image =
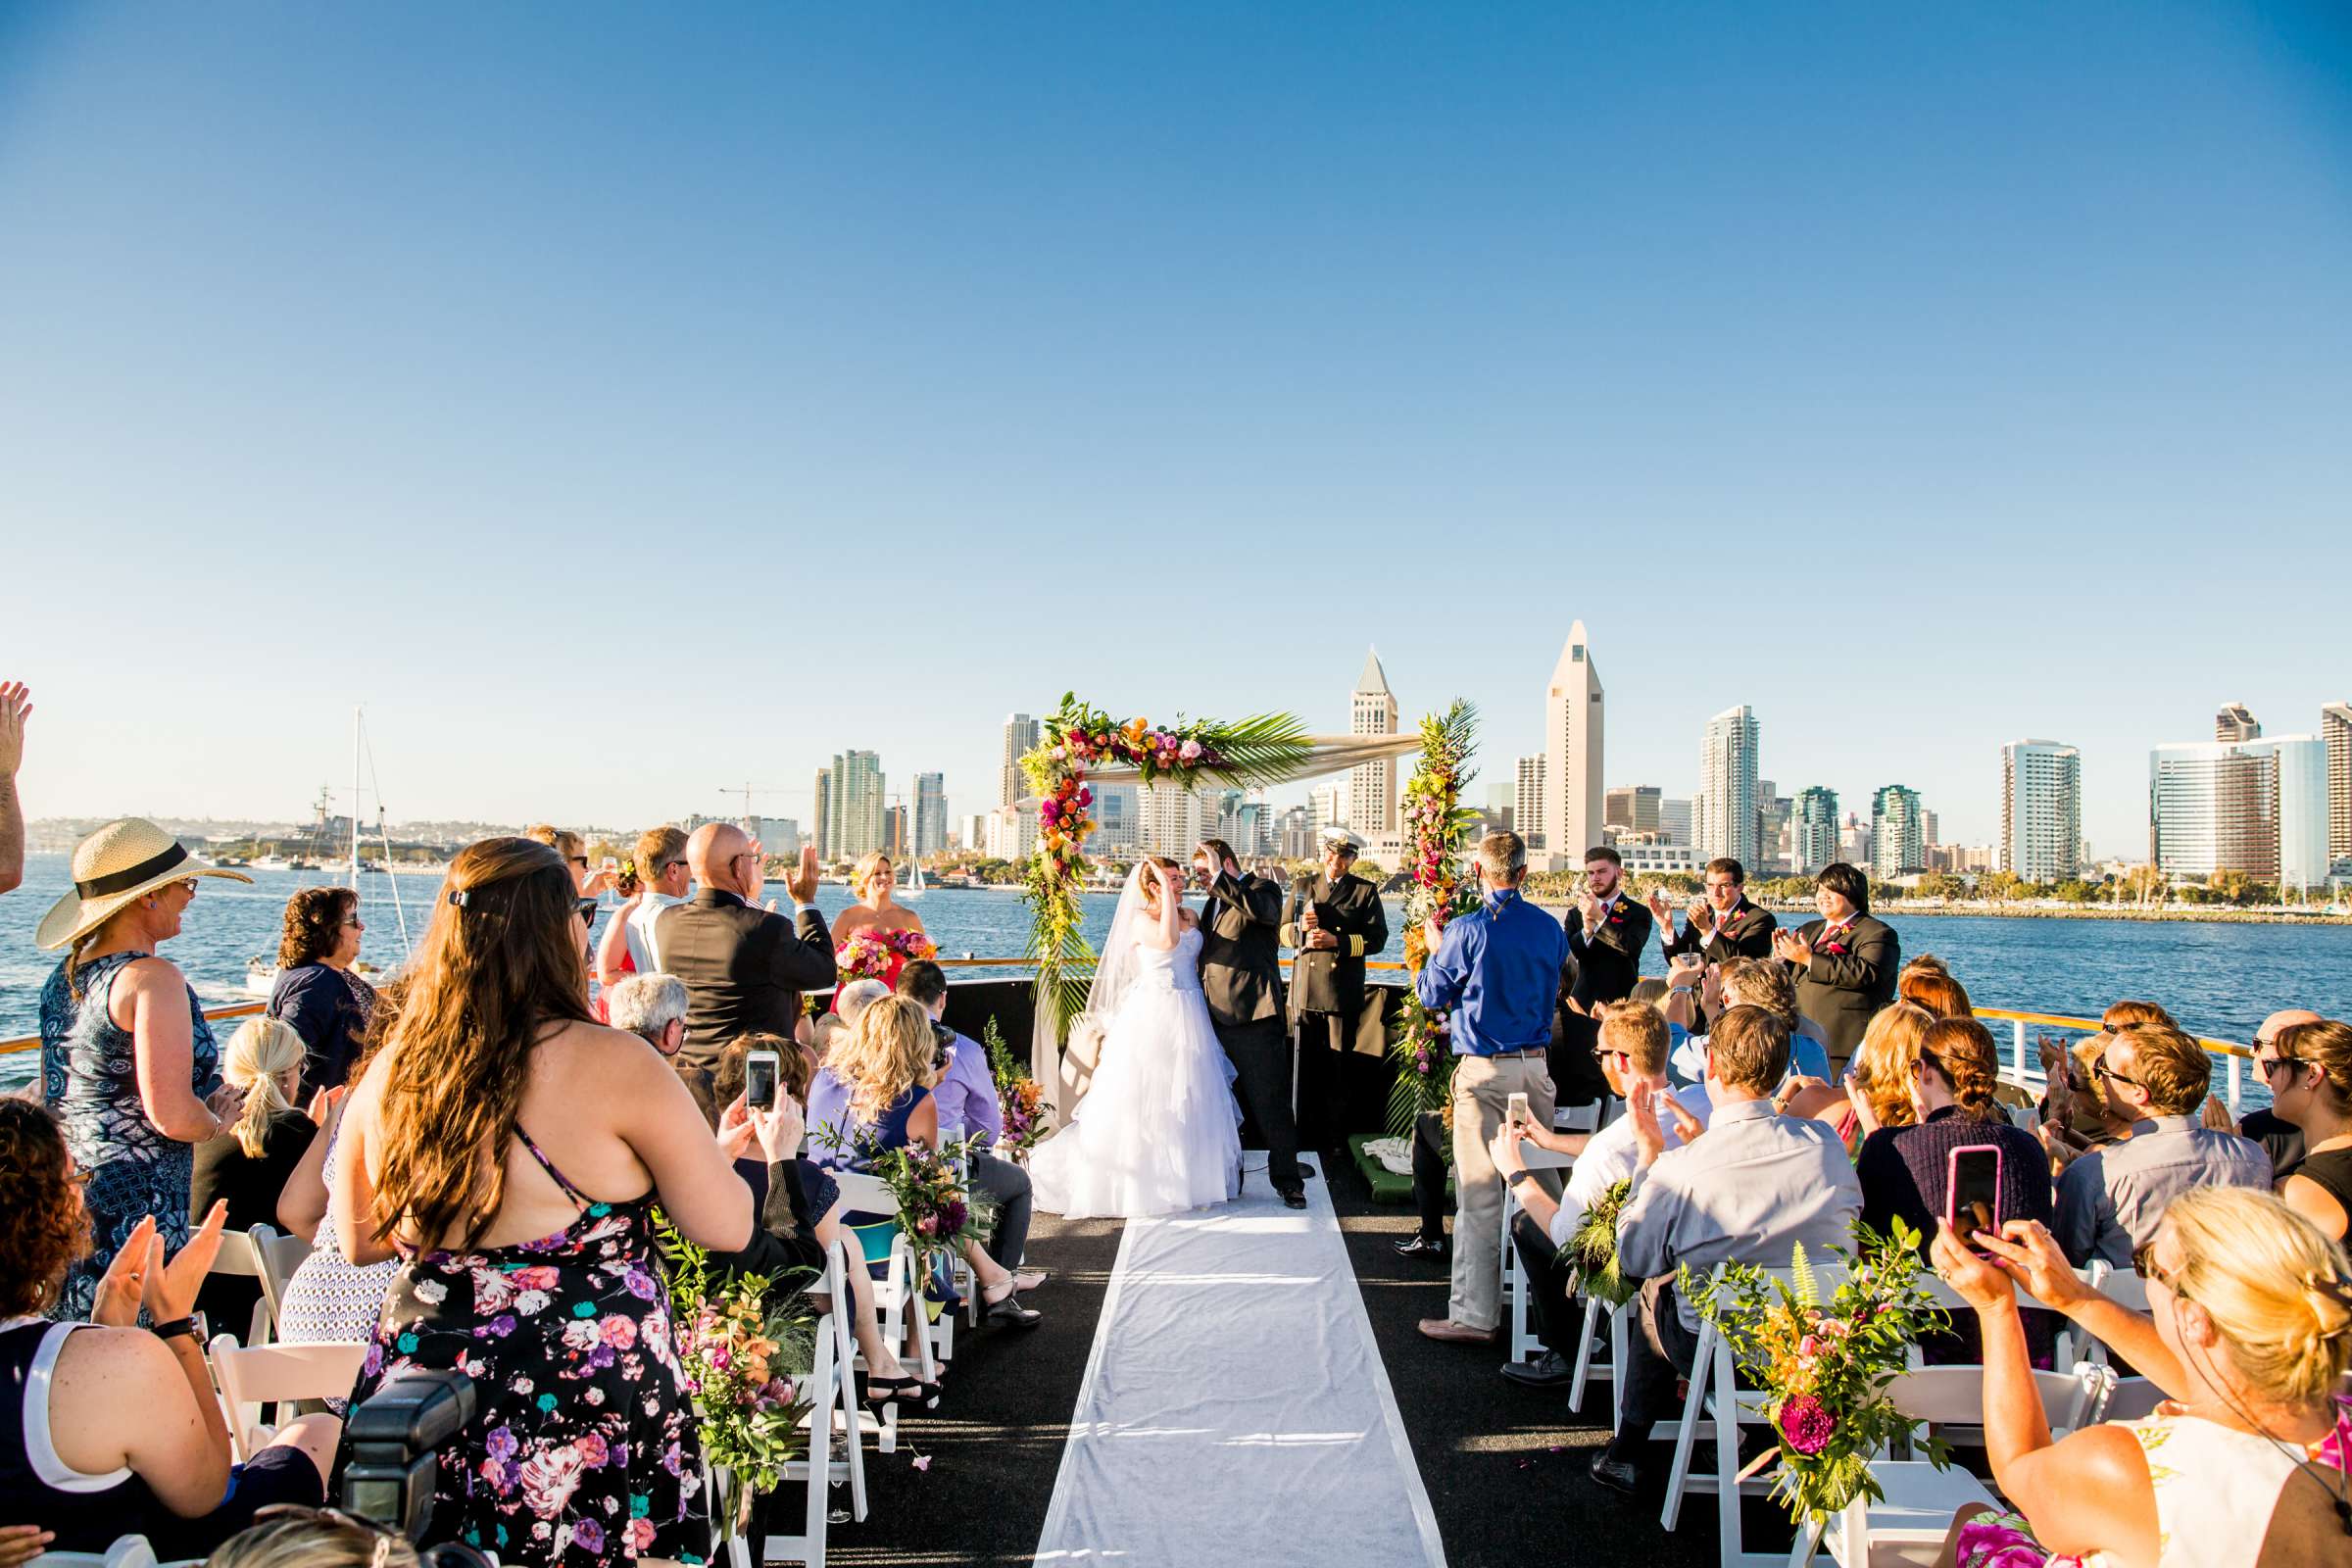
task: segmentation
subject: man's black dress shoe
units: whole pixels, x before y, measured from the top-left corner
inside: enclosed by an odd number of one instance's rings
[[[1289,1208],[1301,1210],[1307,1207],[1302,1187],[1294,1186],[1280,1190],[1280,1196],[1284,1204]]]
[[[999,1300],[986,1305],[982,1320],[989,1325],[1032,1330],[1042,1322],[1043,1313],[1023,1306],[1016,1294],[1010,1294]]]
[[[1623,1494],[1632,1494],[1638,1490],[1639,1471],[1632,1461],[1615,1456],[1609,1447],[1605,1446],[1593,1456],[1590,1466],[1590,1474],[1594,1481],[1604,1487]]]
[[[1560,1352],[1546,1349],[1543,1354],[1529,1361],[1506,1364],[1500,1370],[1503,1377],[1524,1387],[1545,1389],[1565,1386],[1574,1380],[1574,1363]]]
[[[1447,1241],[1442,1238],[1433,1241],[1416,1235],[1406,1240],[1393,1244],[1393,1250],[1400,1256],[1411,1258],[1425,1258],[1443,1263],[1449,1258],[1449,1247]]]

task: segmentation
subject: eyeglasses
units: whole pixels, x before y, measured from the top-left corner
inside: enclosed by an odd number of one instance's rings
[[[2278,1055],[2267,1057],[2257,1054],[2254,1059],[2258,1070],[2266,1083],[2272,1080],[2277,1069],[2282,1067],[2297,1068],[2304,1064],[2302,1059],[2283,1055]]]
[[[585,856],[568,857],[569,863],[584,870],[591,864]]]
[[[2135,1087],[2145,1087],[2140,1080],[2116,1071],[2109,1066],[2104,1055],[2093,1066],[2094,1075],[2099,1078]]]
[[[575,915],[581,919],[592,924],[599,909],[599,902],[593,899],[580,899],[575,901]]]
[[[688,864],[683,858],[672,858],[662,862],[656,872],[657,876],[663,874],[671,867]]]
[[[343,919],[340,923],[344,928],[365,929],[365,921],[356,913]]]
[[[1616,1049],[1596,1046],[1593,1050],[1593,1054],[1597,1057],[1613,1057],[1630,1064],[1632,1058],[1630,1052]]]
[[[2154,1242],[2148,1242],[2134,1248],[2131,1255],[2132,1267],[2139,1278],[2157,1281],[2177,1296],[2182,1295],[2176,1282],[2178,1276],[2164,1272],[2154,1259]]]

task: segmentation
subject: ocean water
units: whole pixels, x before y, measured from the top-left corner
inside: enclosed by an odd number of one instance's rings
[[[2263,1016],[2278,1007],[2301,1004],[2332,1017],[2352,1017],[2352,923],[2327,926],[1936,916],[1896,918],[1906,956],[1935,952],[1960,977],[1979,1005],[2087,1017],[2124,996],[2158,1000],[2198,1035],[2246,1042]],[[164,949],[210,1004],[239,1002],[247,960],[275,951],[283,904],[300,887],[337,880],[321,872],[257,871],[254,886],[207,878],[178,937]],[[24,887],[0,899],[0,1040],[36,1034],[38,991],[59,960],[31,944],[38,918],[71,884],[69,858],[61,854],[28,857]],[[1014,891],[938,888],[915,906],[945,956],[1017,957],[1026,947],[1028,906]],[[430,877],[364,876],[365,961],[394,968],[403,956],[394,883],[413,937],[420,936],[437,892]],[[1102,893],[1085,897],[1088,932],[1098,943],[1107,931],[1116,896]],[[0,1055],[0,1083],[21,1080],[31,1072],[26,1054]],[[851,902],[846,887],[821,887],[817,903],[829,915]],[[783,902],[782,887],[771,883],[767,894]],[[1391,905],[1393,933],[1401,918]],[[1653,947],[1651,968],[1664,964]],[[1388,958],[1399,956],[1394,935]]]

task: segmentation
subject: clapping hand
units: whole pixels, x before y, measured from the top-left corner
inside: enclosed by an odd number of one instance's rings
[[[167,1261],[152,1214],[137,1222],[98,1284],[90,1320],[105,1327],[134,1326],[142,1303],[154,1323],[168,1323],[189,1316],[199,1289],[218,1255],[227,1209],[225,1200],[217,1200],[190,1241]]]
[[[1715,923],[1716,912],[1712,904],[1703,897],[1693,901],[1689,911],[1689,920],[1692,928],[1703,935],[1711,931]]]
[[[54,1539],[54,1532],[33,1525],[0,1527],[0,1568],[18,1568],[40,1557]]]
[[[1640,1167],[1646,1169],[1665,1151],[1664,1134],[1658,1119],[1653,1095],[1646,1093],[1637,1093],[1628,1099],[1628,1111],[1632,1124]]]
[[[786,881],[786,891],[797,905],[808,905],[814,902],[819,880],[819,866],[817,850],[813,844],[804,844],[796,873]]]
[[[2224,1103],[2216,1097],[2209,1094],[2201,1112],[2201,1123],[2206,1129],[2232,1133],[2237,1131],[2236,1123]]]
[[[1801,967],[1809,965],[1813,956],[1813,950],[1810,941],[1793,931],[1783,927],[1774,934],[1774,954],[1782,960]]]
[[[1660,1096],[1672,1118],[1677,1138],[1681,1144],[1690,1145],[1706,1132],[1706,1124],[1669,1093]]]
[[[155,1219],[151,1214],[138,1221],[120,1248],[96,1287],[89,1321],[100,1326],[123,1328],[135,1326],[149,1269],[161,1270],[161,1248],[155,1233]]]
[[[32,710],[28,688],[21,682],[12,680],[0,683],[0,779],[13,778],[22,763],[24,725]]]
[[[1669,959],[1667,979],[1670,989],[1692,989],[1703,976],[1706,965],[1704,958],[1694,953],[1676,954]]]
[[[1671,921],[1672,917],[1671,907],[1663,888],[1653,888],[1646,904],[1660,928],[1670,936],[1672,931]]]
[[[316,1128],[326,1129],[336,1121],[349,1093],[348,1084],[319,1089],[314,1095],[305,1112]]]

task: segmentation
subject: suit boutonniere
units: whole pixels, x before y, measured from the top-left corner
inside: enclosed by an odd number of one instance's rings
[[[1844,956],[1850,951],[1845,944],[1838,942],[1832,942],[1821,947],[1818,951],[1831,956]]]

